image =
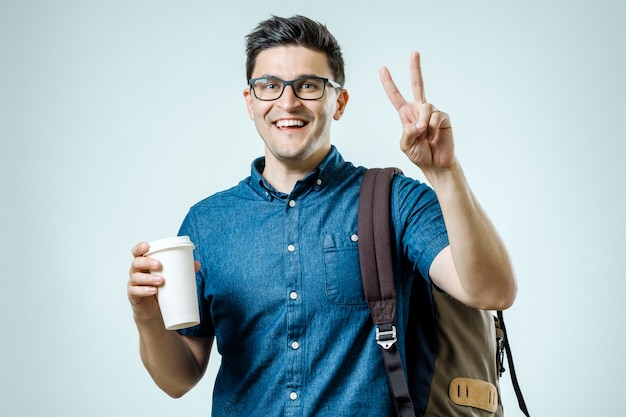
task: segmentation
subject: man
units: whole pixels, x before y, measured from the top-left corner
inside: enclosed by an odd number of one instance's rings
[[[349,99],[344,83],[343,61],[338,43],[323,25],[298,15],[289,19],[274,17],[261,23],[247,37],[247,74],[249,85],[244,92],[248,112],[265,144],[265,156],[253,162],[250,176],[229,190],[213,195],[193,206],[181,226],[180,235],[189,235],[196,246],[197,278],[202,323],[178,332],[165,331],[155,296],[166,278],[149,274],[160,269],[159,263],[141,256],[149,250],[145,241],[134,246],[128,292],[139,334],[141,358],[156,383],[172,397],[182,396],[203,377],[214,338],[222,357],[212,405],[215,416],[287,415],[320,416],[393,416],[393,408],[382,361],[361,286],[356,219],[360,183],[365,169],[345,162],[329,140],[332,121],[341,119]],[[516,283],[505,247],[471,192],[454,153],[453,134],[448,116],[425,101],[419,54],[412,53],[410,67],[414,101],[407,102],[398,91],[386,67],[379,73],[384,88],[404,127],[399,147],[423,172],[433,188],[403,176],[395,176],[392,189],[392,205],[397,261],[403,268],[398,280],[398,325],[402,329],[407,320],[408,297],[413,279],[427,279],[467,305],[487,309],[508,309],[516,296]]]

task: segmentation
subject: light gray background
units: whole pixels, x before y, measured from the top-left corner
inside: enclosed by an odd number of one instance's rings
[[[184,398],[173,401],[155,387],[139,360],[137,336],[125,292],[132,244],[175,234],[188,208],[203,197],[236,183],[248,174],[251,160],[262,153],[261,142],[247,114],[241,92],[245,85],[243,36],[268,15],[304,14],[325,22],[342,43],[347,65],[347,87],[352,96],[345,117],[334,125],[333,140],[347,159],[366,166],[396,165],[416,178],[423,178],[398,150],[400,124],[378,81],[378,67],[387,64],[407,97],[409,52],[420,49],[428,99],[452,116],[459,157],[473,188],[509,247],[519,279],[519,299],[507,315],[520,380],[533,416],[614,416],[623,414],[624,291],[625,138],[625,3],[617,0],[351,1],[322,0],[301,5],[293,1],[45,1],[0,1],[0,117],[2,198],[0,268],[0,416],[131,416],[210,415],[212,385],[219,358],[214,355],[206,378]],[[501,384],[508,417],[519,416],[507,373]]]

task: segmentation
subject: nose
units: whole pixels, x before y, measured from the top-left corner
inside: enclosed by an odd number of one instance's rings
[[[302,104],[300,100],[295,94],[293,85],[286,85],[281,96],[277,100],[278,106],[284,109],[289,109],[298,107]]]

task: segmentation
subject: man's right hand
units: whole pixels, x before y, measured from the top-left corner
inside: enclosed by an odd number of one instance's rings
[[[134,258],[131,264],[127,289],[128,295],[134,314],[135,320],[152,320],[160,317],[160,310],[156,296],[159,286],[163,285],[165,279],[160,275],[150,273],[160,271],[162,267],[158,260],[144,256],[149,250],[149,244],[146,242],[140,242],[132,248],[132,253]]]

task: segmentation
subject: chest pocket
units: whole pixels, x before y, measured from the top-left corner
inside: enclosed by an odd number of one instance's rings
[[[348,305],[353,306],[358,305],[367,306],[363,291],[360,270],[357,239],[356,234],[351,234],[348,233],[340,235],[322,235],[323,247],[324,269],[325,289],[327,298],[333,303],[341,305]]]

